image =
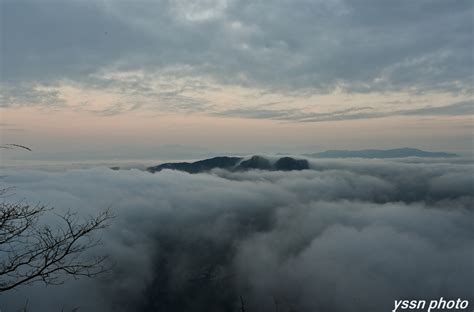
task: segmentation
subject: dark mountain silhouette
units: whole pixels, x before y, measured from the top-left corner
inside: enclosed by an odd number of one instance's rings
[[[157,172],[165,169],[169,169],[188,172],[189,173],[196,173],[208,171],[217,168],[228,169],[232,169],[244,158],[240,157],[231,157],[223,156],[221,157],[216,157],[212,158],[189,163],[190,162],[169,163],[165,163],[160,165],[147,168],[147,171],[153,172]]]
[[[382,150],[372,149],[352,151],[353,150],[330,150],[323,152],[312,154],[306,155],[315,158],[392,158],[415,157],[430,157],[435,158],[452,157],[456,157],[457,155],[452,153],[438,152],[432,152],[424,151],[419,149],[411,148],[397,148],[399,149]]]
[[[255,169],[261,170],[278,171],[304,170],[309,168],[309,162],[305,159],[297,159],[290,157],[282,157],[274,161],[258,155],[255,155],[250,158],[223,156],[206,159],[193,162],[187,162],[165,163],[156,166],[148,167],[147,171],[154,173],[166,169],[176,170],[191,173],[197,173],[206,172],[216,168],[232,171],[243,171]],[[440,152],[430,152],[412,148],[400,148],[398,149],[383,150],[371,149],[354,151],[348,150],[329,150],[324,152],[306,155],[315,158],[391,158],[414,157],[453,157],[457,156],[456,154]]]
[[[283,157],[277,160],[275,164],[275,170],[287,171],[296,170],[300,170],[309,169],[309,164],[307,160],[305,159],[296,159],[289,157]]]
[[[265,157],[257,155],[247,159],[240,157],[229,157],[225,156],[212,158],[193,162],[165,163],[160,165],[147,168],[147,171],[154,173],[166,169],[184,171],[190,173],[195,173],[206,172],[216,168],[225,169],[231,171],[242,171],[256,169],[262,170],[281,171],[300,170],[309,169],[309,162],[305,159],[296,159],[289,157],[283,157],[279,159],[274,163]]]
[[[261,156],[252,156],[250,159],[242,161],[238,166],[236,169],[239,170],[257,169],[266,170],[271,170],[272,166],[269,160]]]

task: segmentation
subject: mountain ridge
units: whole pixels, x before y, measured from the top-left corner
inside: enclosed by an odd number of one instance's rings
[[[277,171],[288,171],[309,169],[309,162],[305,159],[297,159],[290,157],[282,157],[273,162],[263,156],[255,155],[249,158],[240,157],[220,156],[193,162],[186,162],[164,163],[156,166],[148,167],[146,170],[152,173],[158,172],[167,169],[182,171],[190,173],[197,173],[206,172],[215,169],[225,169],[231,171],[243,171],[256,169],[260,170]]]
[[[310,169],[309,163],[308,159],[285,156],[272,160],[263,156],[255,155],[250,157],[230,156],[219,156],[200,160],[192,162],[169,162],[146,168],[146,170],[152,173],[158,172],[167,169],[187,172],[192,174],[206,172],[216,169],[224,169],[230,171],[265,170],[270,171],[289,171]],[[308,154],[302,156],[314,158],[393,158],[416,157],[438,158],[445,157],[456,157],[457,155],[452,153],[438,152],[429,152],[414,148],[399,148],[395,149],[383,150],[376,149],[354,150],[330,150],[318,153]]]
[[[413,148],[403,147],[405,148],[387,149],[389,150],[375,149],[353,150],[329,150],[322,152],[318,153],[306,154],[304,155],[314,158],[393,158],[416,157],[441,158],[444,157],[457,157],[458,155],[453,153],[439,152],[431,152]]]

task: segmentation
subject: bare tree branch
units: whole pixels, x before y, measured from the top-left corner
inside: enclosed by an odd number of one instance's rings
[[[111,267],[107,261],[107,256],[94,257],[85,255],[88,250],[100,244],[100,240],[92,235],[97,231],[107,226],[107,222],[112,217],[108,209],[89,219],[80,220],[75,213],[68,212],[63,215],[56,215],[59,223],[53,229],[50,225],[42,224],[42,218],[46,213],[51,212],[51,208],[39,205],[33,206],[20,202],[14,203],[0,202],[0,292],[11,290],[21,285],[25,285],[40,281],[46,284],[61,284],[69,277],[76,278],[83,276],[92,277],[104,272]]]
[[[2,144],[1,146],[0,144],[0,148],[9,149],[20,148],[25,150],[32,151],[31,148],[28,147],[23,145],[15,144]]]

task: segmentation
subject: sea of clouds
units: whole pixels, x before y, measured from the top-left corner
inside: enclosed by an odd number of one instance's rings
[[[247,311],[391,311],[394,300],[406,299],[463,298],[474,304],[474,224],[473,196],[474,168],[470,160],[412,160],[407,161],[393,160],[310,160],[311,170],[284,172],[255,171],[239,172],[215,170],[207,174],[191,174],[167,170],[154,174],[135,169],[114,171],[107,168],[72,169],[55,172],[36,170],[3,170],[1,182],[4,186],[15,187],[12,195],[1,199],[7,201],[25,200],[30,203],[40,203],[55,207],[57,212],[72,210],[85,218],[111,206],[115,218],[110,221],[110,226],[100,233],[103,245],[91,252],[109,255],[115,266],[111,272],[94,279],[69,280],[63,285],[46,287],[39,283],[0,295],[0,310],[15,311],[27,304],[30,311],[70,311],[77,307],[82,311],[238,311],[242,300]]]

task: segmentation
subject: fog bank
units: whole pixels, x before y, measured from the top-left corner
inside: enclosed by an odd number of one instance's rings
[[[9,201],[24,199],[32,203],[40,202],[55,207],[59,212],[65,209],[77,210],[84,217],[111,206],[116,217],[109,228],[102,233],[103,246],[94,252],[109,254],[115,263],[114,271],[95,280],[68,281],[63,286],[47,287],[38,284],[0,295],[0,309],[7,311],[19,309],[27,302],[33,311],[67,311],[79,306],[79,311],[238,311],[242,296],[248,311],[315,311],[387,311],[392,309],[394,300],[414,298],[427,299],[443,297],[470,299],[473,305],[474,271],[473,167],[471,162],[419,160],[415,161],[347,160],[310,161],[311,170],[284,172],[253,171],[239,172],[215,170],[208,174],[191,174],[167,170],[154,174],[138,170],[113,171],[107,168],[81,169],[58,172],[4,170],[2,181],[5,185],[15,187],[14,195],[3,199]]]

